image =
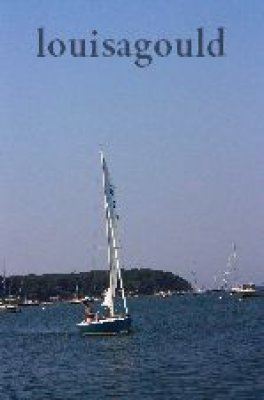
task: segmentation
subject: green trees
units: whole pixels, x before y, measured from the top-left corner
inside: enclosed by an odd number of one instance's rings
[[[67,274],[50,274],[36,275],[32,274],[25,276],[13,276],[6,278],[5,289],[5,294],[2,287],[0,296],[3,297],[9,294],[17,296],[26,297],[32,299],[47,300],[51,297],[57,296],[61,299],[71,298],[76,292],[77,287],[79,296],[100,296],[104,290],[108,287],[108,272],[101,270],[93,270],[88,272],[84,272]],[[148,294],[152,294],[158,291],[186,291],[191,290],[191,285],[184,279],[170,272],[166,272],[161,270],[154,270],[146,268],[142,269],[135,268],[123,271],[123,276],[125,288],[128,293]]]

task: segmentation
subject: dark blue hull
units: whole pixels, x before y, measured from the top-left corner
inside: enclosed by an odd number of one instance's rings
[[[113,317],[104,319],[100,319],[99,321],[86,322],[84,321],[76,325],[79,327],[81,334],[86,335],[109,335],[128,334],[131,329],[131,321],[132,323],[131,317],[127,316],[123,317],[117,317]]]

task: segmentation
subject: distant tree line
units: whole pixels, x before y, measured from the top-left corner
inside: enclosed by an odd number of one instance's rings
[[[25,297],[32,299],[47,300],[52,297],[58,297],[62,299],[70,298],[77,293],[80,297],[85,295],[92,296],[100,296],[108,286],[109,272],[104,270],[94,270],[87,272],[74,273],[66,274],[46,274],[40,275],[30,274],[26,276],[12,276],[5,278],[1,277],[1,282],[5,282],[1,286],[1,291],[0,296],[3,297],[9,295]],[[190,283],[184,279],[170,272],[166,272],[161,270],[154,270],[146,268],[141,269],[136,268],[123,271],[123,277],[125,284],[126,293],[149,294],[153,294],[158,291],[188,291],[192,289]]]

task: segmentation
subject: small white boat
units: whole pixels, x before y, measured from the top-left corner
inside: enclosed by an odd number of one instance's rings
[[[20,307],[16,304],[6,304],[6,312],[12,313],[16,313],[21,312],[21,311]]]
[[[111,182],[107,165],[103,154],[101,151],[101,163],[103,175],[104,203],[105,208],[106,228],[108,251],[109,283],[109,287],[105,293],[102,305],[108,309],[106,315],[102,315],[93,313],[89,303],[86,307],[85,319],[77,325],[83,335],[115,335],[123,333],[129,333],[131,328],[131,318],[128,314],[128,310],[123,283],[119,258],[119,252],[120,248],[118,244],[117,231],[117,223],[119,218],[116,209],[116,203],[114,193],[114,187]],[[117,311],[115,301],[118,293],[118,289],[121,293],[122,307],[122,311]]]
[[[82,304],[83,303],[83,299],[75,298],[72,299],[68,302],[71,304]]]
[[[255,284],[251,283],[247,283],[249,284],[242,284],[236,287],[234,287],[231,289],[231,293],[240,295],[242,297],[253,297],[258,296],[258,292],[257,292]]]
[[[19,303],[18,305],[22,307],[26,307],[39,306],[40,304],[41,303],[37,300],[35,300],[24,298],[24,300],[20,302]]]
[[[76,284],[75,293],[74,295],[69,301],[70,304],[82,304],[85,299],[85,297],[80,297],[79,292],[79,286],[77,282]]]
[[[1,300],[0,305],[0,312],[4,312],[13,313],[21,312],[21,311],[20,307],[16,304],[14,304],[7,302],[2,302]]]

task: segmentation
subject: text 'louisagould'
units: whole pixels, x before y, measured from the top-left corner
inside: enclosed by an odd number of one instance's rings
[[[165,58],[171,56],[177,56],[181,58],[188,58],[221,57],[225,56],[225,31],[224,27],[218,27],[213,37],[210,36],[204,27],[197,28],[191,38],[184,39],[180,38],[171,39],[167,38],[152,39],[140,38],[134,40],[122,38],[117,39],[112,37],[103,39],[96,29],[90,31],[86,37],[79,38],[49,37],[44,27],[37,28],[37,57],[51,57],[58,58],[68,56],[76,58],[93,58],[106,57],[104,58],[116,57],[126,59],[132,59],[134,64],[140,68],[144,68],[152,64],[155,57]]]

